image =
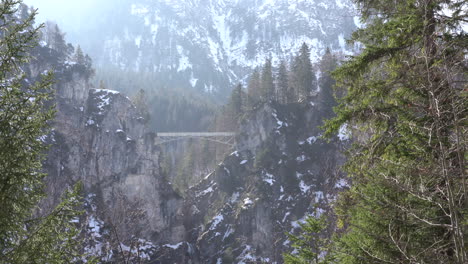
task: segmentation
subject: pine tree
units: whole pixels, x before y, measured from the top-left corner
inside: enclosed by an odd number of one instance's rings
[[[281,61],[279,67],[277,76],[276,87],[276,100],[281,103],[284,104],[289,102],[288,98],[289,86],[288,77],[288,73],[285,61]]]
[[[271,59],[266,59],[261,75],[261,82],[260,80],[261,91],[260,100],[263,101],[267,101],[273,98],[275,90],[273,75],[272,70],[272,64]]]
[[[467,239],[468,199],[466,167],[466,120],[468,107],[466,98],[467,68],[466,60],[468,47],[467,35],[460,24],[467,20],[466,1],[414,0],[410,1],[356,0],[366,27],[354,32],[351,41],[363,43],[364,48],[361,54],[353,57],[335,72],[338,87],[346,88],[346,94],[336,109],[337,117],[327,123],[328,134],[346,127],[353,127],[357,139],[350,153],[346,169],[353,182],[353,186],[336,210],[339,216],[349,227],[338,241],[337,257],[341,263],[467,263]]]
[[[33,215],[40,201],[44,197],[43,182],[45,175],[42,171],[41,161],[47,148],[41,140],[47,134],[49,121],[53,118],[54,110],[49,107],[52,94],[50,88],[53,81],[50,73],[41,77],[39,81],[31,85],[25,85],[25,75],[22,68],[30,59],[29,51],[35,46],[40,28],[32,26],[36,12],[31,13],[26,19],[22,20],[15,15],[22,1],[12,0],[4,0],[0,5],[0,65],[0,248],[0,263],[72,263],[78,256],[79,242],[76,238],[78,231],[71,220],[79,215],[76,209],[80,202],[78,198],[78,187],[66,193],[63,198],[63,202],[56,207],[50,214],[40,217]]]

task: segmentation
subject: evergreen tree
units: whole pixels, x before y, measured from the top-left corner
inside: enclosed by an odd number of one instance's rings
[[[267,101],[273,98],[275,90],[273,75],[272,70],[272,64],[271,59],[266,59],[266,61],[262,70],[261,77],[260,86],[261,84],[261,95],[260,97],[261,101]]]
[[[337,105],[333,92],[333,88],[335,85],[335,79],[331,76],[331,72],[336,69],[337,65],[337,59],[335,55],[331,51],[328,47],[325,53],[321,60],[319,65],[321,73],[320,77],[319,82],[320,91],[318,97],[318,101],[320,108],[321,108],[325,118],[330,118],[333,114],[333,107]]]
[[[242,101],[242,84],[238,84],[236,87],[232,92],[229,103],[230,107],[230,112],[232,112],[236,120],[237,120],[242,113],[243,106]]]
[[[67,44],[65,40],[65,35],[66,34],[62,33],[57,24],[55,24],[53,32],[53,49],[56,50],[59,56],[59,58],[64,59],[68,56],[68,49],[69,51]]]
[[[312,70],[312,65],[310,59],[310,52],[309,48],[306,43],[303,43],[299,52],[299,54],[294,60],[292,68],[291,77],[291,85],[295,92],[298,100],[302,100],[311,94],[312,90],[315,90],[316,86],[316,78]]]
[[[86,59],[84,54],[80,46],[81,45],[78,45],[75,53],[74,58],[77,64],[81,65],[85,65],[86,63]]]
[[[288,97],[289,87],[288,78],[288,74],[286,65],[285,61],[281,61],[279,67],[277,76],[276,87],[276,100],[279,102],[284,104],[289,102]]]
[[[249,80],[248,87],[248,102],[249,108],[251,108],[255,106],[261,99],[261,86],[260,77],[261,77],[259,72],[258,69],[255,69]]]
[[[468,263],[467,252],[468,199],[466,167],[466,120],[468,107],[466,98],[468,37],[461,24],[467,20],[466,1],[413,0],[409,1],[356,0],[366,26],[353,34],[351,41],[363,43],[364,48],[361,54],[352,57],[335,72],[338,87],[346,88],[346,93],[336,110],[338,116],[327,123],[327,134],[352,126],[358,139],[350,152],[346,170],[353,182],[351,190],[344,194],[337,212],[348,228],[339,240],[336,255],[341,263]]]
[[[223,109],[222,114],[223,123],[225,124],[223,128],[224,130],[229,131],[237,130],[239,118],[241,117],[243,111],[242,94],[242,85],[238,84],[233,90],[229,100],[227,106]]]
[[[70,221],[79,215],[76,209],[80,202],[78,198],[78,188],[66,193],[62,201],[50,214],[41,217],[33,216],[33,211],[39,209],[38,204],[44,196],[43,186],[44,175],[41,162],[47,148],[41,140],[47,132],[49,122],[53,117],[53,109],[48,106],[51,95],[52,74],[41,76],[39,81],[31,85],[26,85],[25,76],[22,68],[30,59],[29,50],[35,46],[40,28],[32,26],[36,14],[34,10],[24,21],[16,15],[21,2],[16,0],[4,0],[0,5],[0,66],[0,249],[0,263],[71,263],[80,257],[78,253],[79,242],[76,238],[78,231]]]
[[[144,119],[145,123],[148,123],[150,119],[150,115],[149,108],[147,102],[147,96],[145,90],[141,89],[137,92],[137,93],[132,99],[133,104],[134,104]]]
[[[317,218],[310,216],[306,219],[305,223],[300,223],[301,231],[301,235],[288,234],[288,238],[292,243],[292,248],[294,249],[294,253],[290,253],[284,254],[284,264],[322,264],[331,263],[329,257],[325,254],[330,248],[330,243],[329,239],[321,237],[326,229],[327,218],[323,214],[321,217]]]
[[[75,52],[74,56],[74,60],[75,60],[80,71],[85,77],[89,79],[95,73],[93,68],[92,65],[92,60],[86,53],[86,56],[79,45],[78,45]]]

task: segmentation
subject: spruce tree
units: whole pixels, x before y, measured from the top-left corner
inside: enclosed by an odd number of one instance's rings
[[[80,202],[78,198],[78,187],[66,193],[63,200],[50,214],[43,216],[34,215],[33,211],[39,209],[38,204],[45,195],[43,191],[43,182],[45,175],[42,170],[42,162],[46,148],[42,140],[48,132],[48,125],[54,115],[54,111],[50,106],[52,77],[51,73],[40,77],[38,82],[31,85],[26,82],[26,77],[23,69],[30,59],[29,52],[36,44],[40,27],[33,27],[35,11],[23,20],[17,16],[18,9],[21,5],[21,1],[13,0],[5,0],[0,3],[0,70],[0,254],[0,263],[71,263],[81,256],[77,253],[79,246],[78,231],[70,221],[79,215],[76,209]]]
[[[84,54],[80,46],[78,45],[75,52],[74,58],[77,64],[81,65],[85,65],[86,63],[86,59]]]
[[[141,89],[137,92],[137,93],[132,99],[132,101],[135,106],[143,117],[145,123],[148,123],[150,120],[151,115],[150,117],[149,107],[147,101],[148,100],[147,95],[145,90]],[[101,80],[101,84],[102,86],[102,82]]]
[[[251,108],[255,106],[261,99],[261,86],[260,77],[261,77],[259,72],[258,69],[255,69],[251,76],[249,80],[248,87],[248,95],[247,93],[248,98],[248,102],[249,108]]]
[[[298,56],[295,57],[292,67],[291,72],[291,85],[295,92],[298,100],[302,100],[311,94],[312,90],[315,90],[316,86],[316,78],[314,72],[313,74],[312,65],[310,59],[310,52],[309,48],[306,43],[303,43],[299,52]]]
[[[229,104],[230,106],[231,111],[235,117],[237,119],[242,113],[243,106],[242,99],[242,84],[238,84],[234,89],[232,92]]]
[[[466,162],[467,72],[468,37],[461,24],[467,20],[466,1],[412,0],[408,1],[356,0],[366,26],[353,34],[351,42],[360,42],[365,47],[360,54],[349,59],[335,73],[338,87],[347,90],[336,109],[337,117],[327,123],[327,134],[352,127],[356,139],[345,168],[353,183],[351,190],[343,194],[337,212],[346,229],[344,234],[338,241],[336,255],[340,263],[467,263],[468,215]]]
[[[289,88],[288,77],[288,73],[285,61],[281,61],[279,67],[277,76],[276,81],[276,100],[281,103],[283,104],[288,103],[288,92]]]
[[[318,100],[319,106],[323,113],[325,118],[331,118],[333,114],[333,107],[337,105],[334,95],[333,90],[334,85],[335,87],[335,79],[331,76],[331,72],[336,69],[337,65],[337,57],[333,54],[329,48],[327,48],[325,53],[321,60],[319,65],[321,73],[320,78],[318,81],[320,89]]]
[[[56,51],[57,51],[58,57],[62,60],[66,59],[68,55],[68,49],[69,51],[67,44],[65,40],[65,34],[61,32],[57,24],[55,24],[53,32],[53,38],[52,42],[53,42],[52,48]]]
[[[288,234],[288,238],[292,243],[292,248],[294,249],[294,253],[287,253],[283,255],[284,261],[285,264],[322,264],[331,263],[331,257],[325,254],[330,250],[330,239],[325,238],[323,233],[326,231],[327,225],[327,219],[325,215],[318,217],[310,216],[306,218],[305,223],[300,223],[301,231],[300,235]]]
[[[232,131],[237,129],[239,119],[241,116],[244,108],[242,100],[243,95],[242,88],[242,84],[238,84],[233,90],[227,104],[223,109],[221,113],[221,118],[224,125],[221,129],[228,131]]]
[[[273,98],[274,92],[275,92],[275,88],[272,69],[272,64],[271,59],[266,59],[264,66],[262,70],[261,77],[260,86],[261,84],[260,90],[261,88],[261,95],[260,97],[261,101],[267,101]]]

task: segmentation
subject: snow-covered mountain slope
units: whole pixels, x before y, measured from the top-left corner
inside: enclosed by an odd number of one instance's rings
[[[85,46],[85,50],[90,53],[99,66],[113,65],[126,70],[153,72],[168,84],[183,87],[193,87],[202,91],[225,94],[233,84],[244,80],[254,67],[261,65],[267,57],[272,57],[274,65],[282,59],[289,61],[291,55],[297,52],[301,44],[305,41],[311,48],[311,59],[316,62],[327,46],[335,50],[349,52],[352,48],[346,47],[345,39],[356,27],[353,7],[349,0],[186,0],[123,0],[112,2],[101,16],[96,19],[94,32],[85,38],[77,39],[72,32],[69,36]]]

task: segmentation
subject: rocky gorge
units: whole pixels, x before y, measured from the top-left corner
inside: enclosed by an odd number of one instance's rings
[[[183,197],[176,192],[160,166],[161,148],[154,144],[156,134],[147,128],[147,123],[130,99],[123,94],[112,90],[93,88],[77,63],[67,62],[52,66],[62,71],[56,71],[55,102],[57,111],[52,132],[42,140],[51,146],[44,166],[48,174],[47,183],[48,199],[44,202],[50,206],[57,203],[63,190],[77,182],[84,184],[85,214],[77,220],[83,227],[87,253],[98,256],[103,263],[114,263],[127,259],[144,263],[282,263],[281,253],[289,249],[290,243],[285,233],[296,231],[307,216],[326,214],[340,189],[346,188],[347,183],[338,169],[345,159],[339,150],[346,144],[346,134],[327,142],[320,138],[322,118],[329,110],[316,96],[299,103],[283,105],[272,102],[259,104],[246,114],[237,133],[235,147],[212,172],[188,190]],[[51,65],[32,64],[31,74],[42,72]]]

